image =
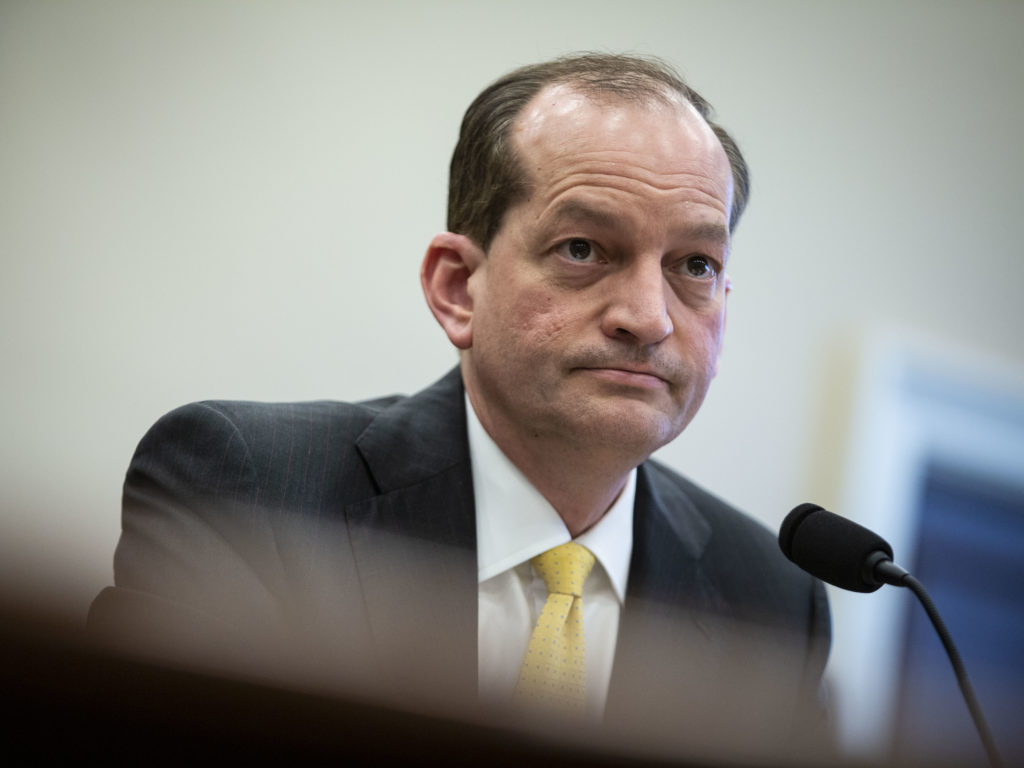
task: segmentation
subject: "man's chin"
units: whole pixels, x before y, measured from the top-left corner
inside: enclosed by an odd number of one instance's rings
[[[580,426],[580,438],[583,443],[613,449],[644,458],[673,440],[682,430],[685,425],[677,414],[668,414],[644,402],[631,402],[608,404],[612,407],[596,408],[587,413]]]

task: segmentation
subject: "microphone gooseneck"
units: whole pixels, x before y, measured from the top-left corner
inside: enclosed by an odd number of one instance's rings
[[[948,655],[959,686],[984,747],[990,764],[994,768],[1001,768],[1003,764],[970,682],[958,651],[935,605],[922,584],[905,570],[893,562],[893,550],[885,540],[868,529],[812,503],[803,503],[794,508],[783,521],[779,534],[779,545],[784,555],[802,569],[836,587],[857,592],[874,592],[884,584],[908,587],[922,604]]]

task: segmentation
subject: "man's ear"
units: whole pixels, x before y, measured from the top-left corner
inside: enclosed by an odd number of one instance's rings
[[[468,286],[470,276],[485,262],[485,253],[471,239],[463,235],[446,232],[435,236],[428,247],[422,263],[420,275],[421,283],[428,306],[452,343],[460,350],[468,349],[472,344],[472,323],[473,303]]]

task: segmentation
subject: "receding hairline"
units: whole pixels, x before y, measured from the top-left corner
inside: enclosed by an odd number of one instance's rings
[[[629,97],[620,97],[617,91],[607,90],[599,92],[581,89],[571,77],[559,81],[547,83],[523,105],[509,126],[507,137],[508,145],[512,151],[526,198],[536,182],[534,176],[524,159],[522,143],[524,122],[535,108],[536,104],[552,91],[559,89],[566,89],[577,94],[602,109],[623,106],[645,109],[654,108],[670,109],[680,116],[691,116],[699,120],[715,143],[728,170],[730,186],[728,220],[732,219],[732,208],[735,204],[735,175],[725,147],[711,123],[701,112],[698,106],[673,89],[666,86],[659,96],[634,94]],[[727,227],[724,242],[728,242],[731,228]]]
[[[616,89],[602,88],[577,81],[571,78],[545,83],[528,101],[523,104],[512,120],[509,129],[509,137],[513,136],[529,114],[536,109],[539,102],[557,93],[576,95],[599,108],[634,107],[645,109],[669,109],[681,114],[690,113],[698,117],[711,131],[711,124],[696,105],[682,94],[666,86],[628,93],[623,93]]]
[[[566,56],[538,65],[527,65],[506,75],[502,80],[543,68],[545,72],[541,90],[560,84],[571,84],[588,95],[626,101],[660,100],[667,103],[679,100],[694,104],[702,112],[709,108],[703,98],[693,91],[674,67],[666,61],[656,57],[632,54],[606,54],[594,52],[586,52]]]

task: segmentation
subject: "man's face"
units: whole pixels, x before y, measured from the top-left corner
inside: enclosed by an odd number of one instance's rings
[[[678,435],[698,410],[716,370],[724,324],[732,176],[726,155],[709,127],[689,105],[609,103],[591,101],[566,85],[546,88],[526,106],[513,131],[514,142],[531,185],[526,199],[510,208],[485,258],[469,278],[468,291],[472,301],[471,344],[464,354],[463,372],[469,394],[482,422],[500,445],[507,441],[561,443],[576,450],[592,447],[624,452],[640,460]]]

